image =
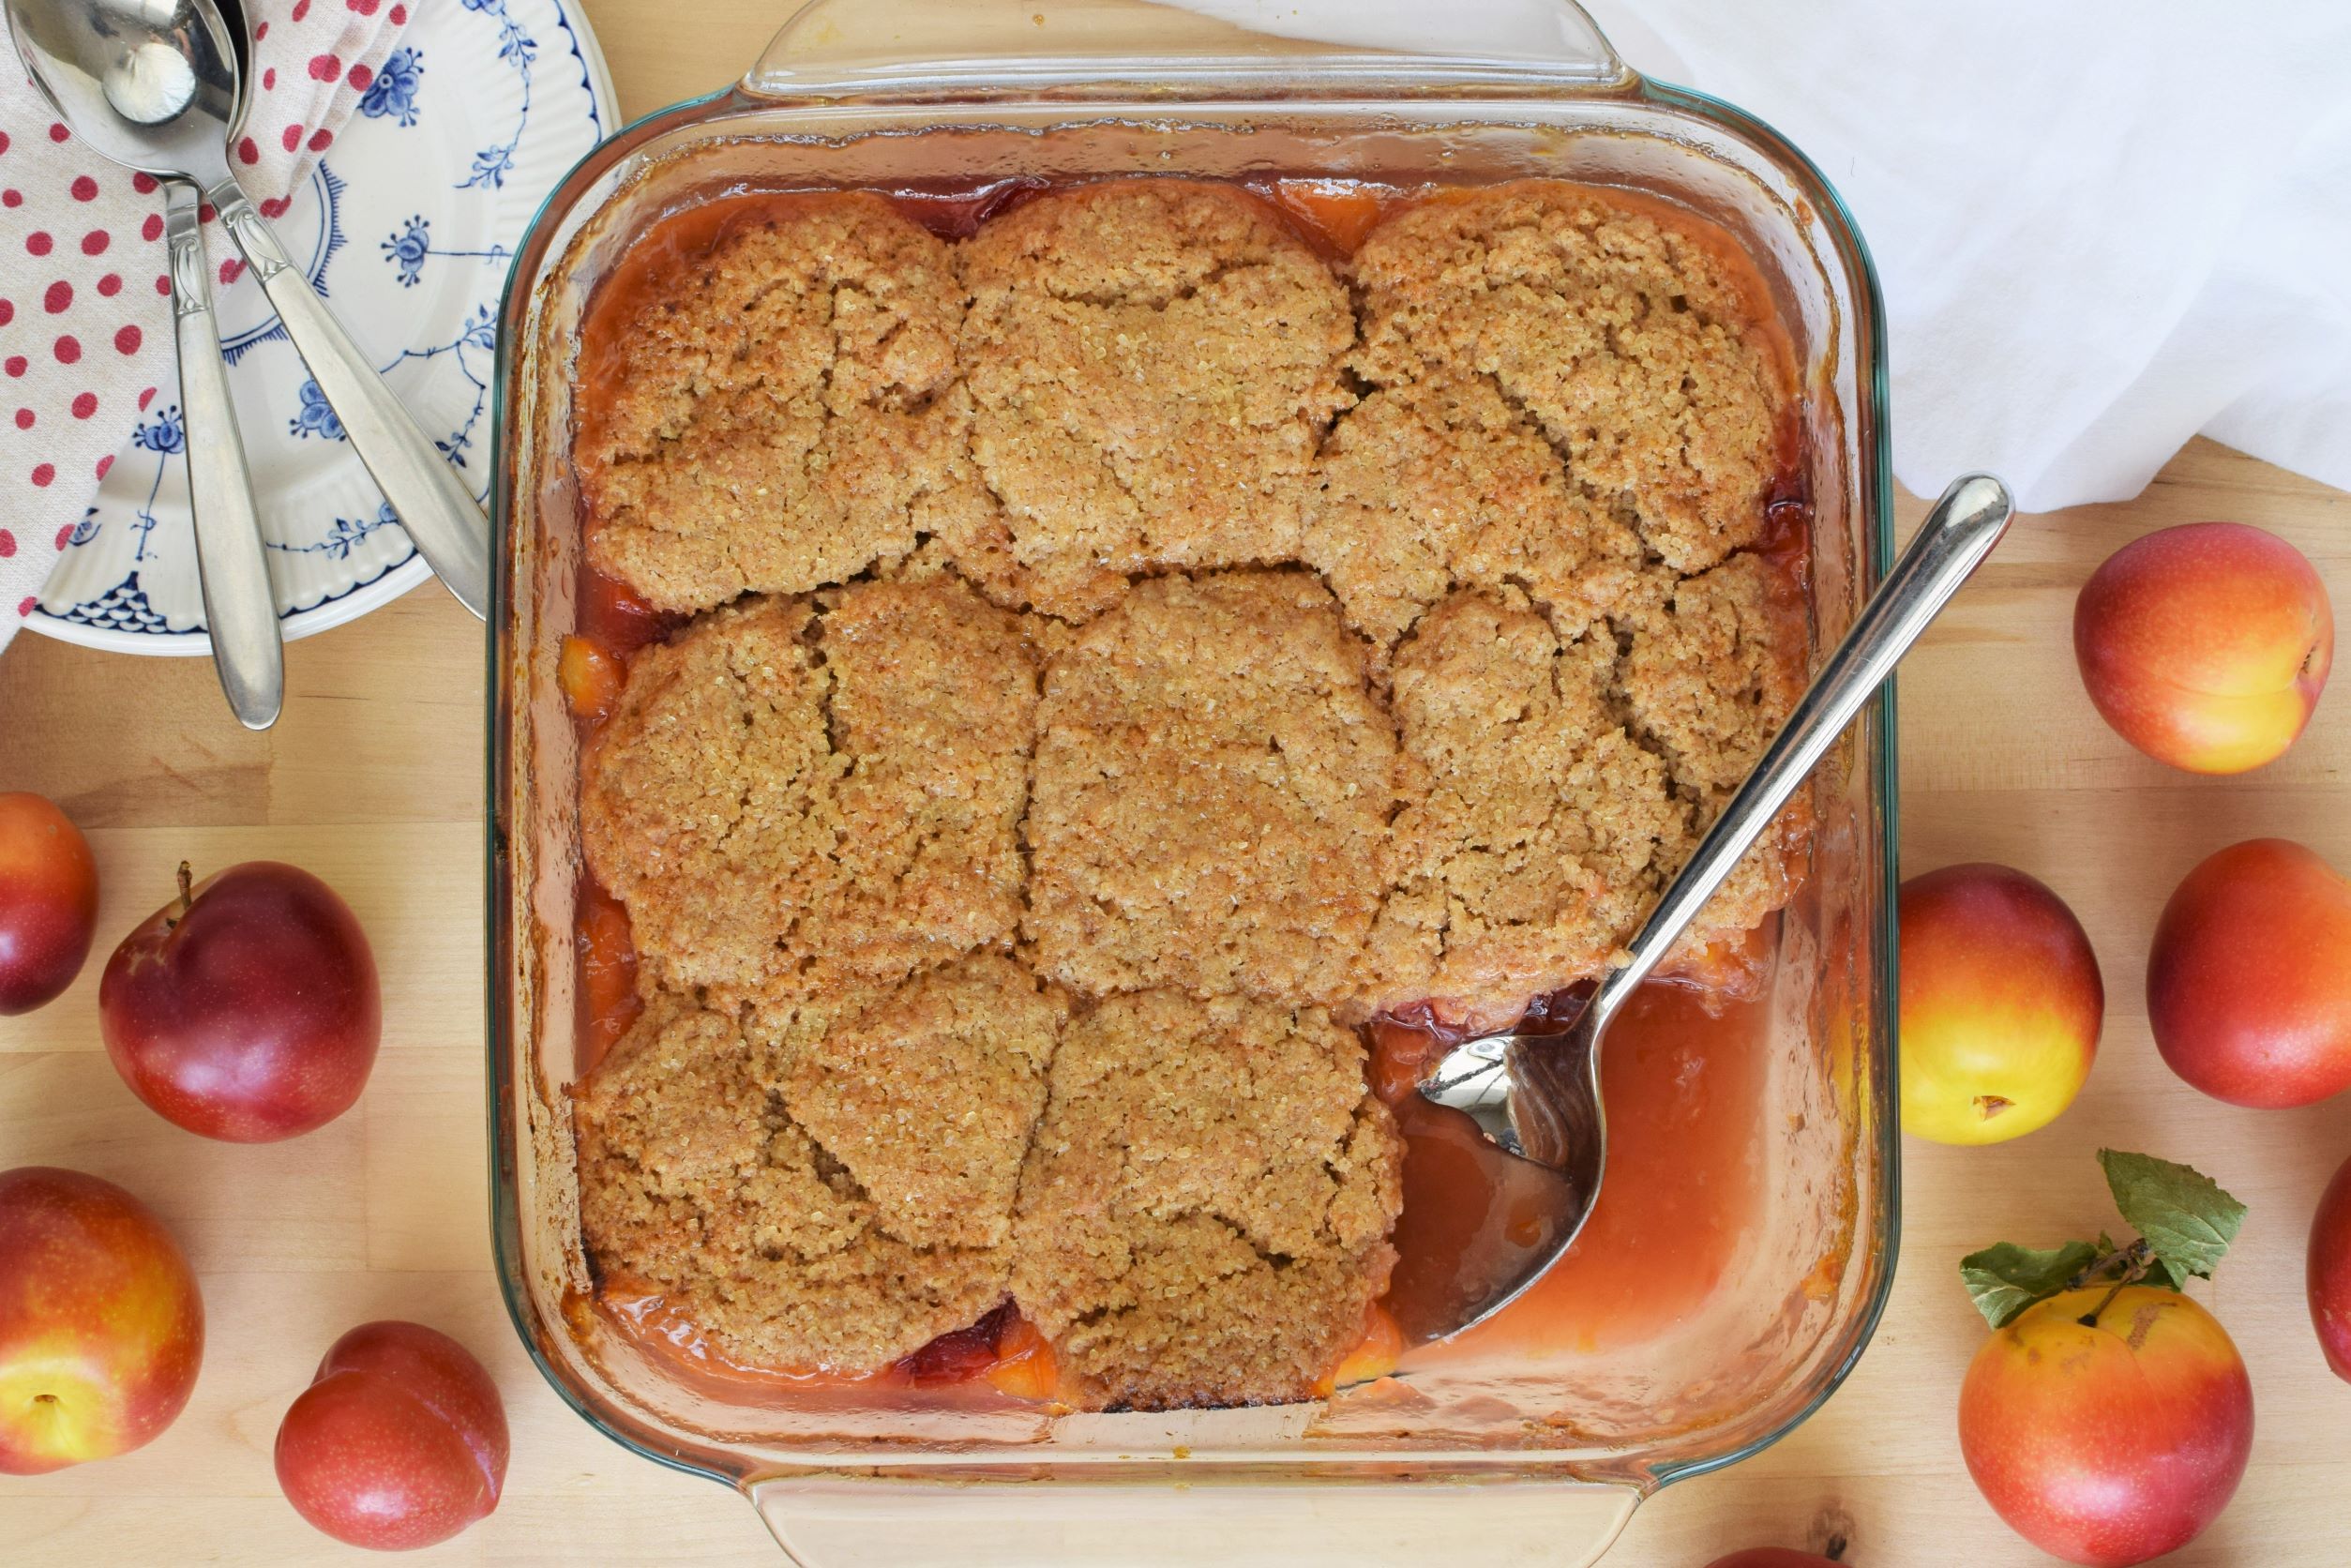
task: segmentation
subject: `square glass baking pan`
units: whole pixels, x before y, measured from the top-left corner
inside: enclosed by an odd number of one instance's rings
[[[500,336],[499,561],[491,656],[489,940],[494,1229],[503,1287],[519,1331],[550,1381],[585,1418],[631,1449],[746,1491],[794,1560],[814,1564],[1271,1560],[1359,1564],[1481,1556],[1570,1564],[1597,1557],[1649,1490],[1755,1453],[1816,1409],[1861,1352],[1891,1280],[1896,1235],[1892,712],[1889,692],[1816,776],[1808,878],[1784,918],[1754,1138],[1761,1197],[1706,1304],[1643,1343],[1604,1350],[1438,1353],[1316,1405],[1169,1413],[1063,1414],[993,1393],[938,1400],[844,1392],[733,1395],[676,1379],[586,1306],[567,1093],[575,1064],[578,739],[556,678],[559,648],[576,619],[582,519],[569,457],[576,347],[589,297],[632,239],[665,214],[716,194],[761,188],[948,187],[1147,173],[1477,184],[1536,174],[1622,187],[1675,201],[1726,229],[1751,251],[1772,291],[1801,372],[1813,647],[1841,633],[1890,557],[1882,312],[1862,241],[1819,172],[1767,127],[1732,108],[1629,73],[1581,11],[1561,0],[1515,0],[1428,31],[1449,53],[1402,47],[1346,4],[1217,0],[1185,10],[1127,0],[820,0],[798,10],[738,85],[640,120],[586,158],[553,193],[516,258]]]

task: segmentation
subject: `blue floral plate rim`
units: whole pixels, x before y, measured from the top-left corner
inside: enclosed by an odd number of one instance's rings
[[[557,125],[584,123],[588,140],[532,182],[550,189],[567,168],[617,128],[616,94],[580,0],[443,0],[444,14],[483,13],[496,25],[497,60],[514,68],[520,95],[511,136],[475,150],[453,190],[494,212],[499,234],[476,248],[437,246],[426,215],[346,211],[347,180],[336,172],[332,152],[314,165],[309,180],[317,233],[281,234],[323,294],[333,299],[326,264],[359,232],[385,231],[377,248],[403,289],[415,284],[429,258],[473,258],[497,270],[465,294],[469,308],[444,342],[402,350],[386,364],[449,354],[474,392],[474,409],[440,445],[486,502],[497,442],[489,415],[497,314],[512,247],[546,193],[506,185],[531,126],[535,60],[573,58],[585,97]],[[23,626],[50,637],[91,647],[149,656],[206,656],[211,653],[189,562],[148,551],[149,536],[163,522],[185,534],[184,438],[173,383],[153,392],[114,466],[143,452],[155,455],[143,506],[133,498],[111,553],[130,557],[59,604],[60,568]],[[341,626],[405,594],[431,575],[349,452],[338,422],[307,383],[287,427],[293,441],[344,445],[343,462],[357,473],[356,485],[337,478],[332,520],[317,510],[300,535],[268,540],[279,594],[281,633],[289,641]],[[362,98],[360,116],[405,128],[417,123],[416,98],[437,38],[414,23]],[[274,315],[240,326],[223,320],[224,353],[233,367],[261,344],[284,340]],[[60,569],[98,537],[102,507],[94,502],[68,537]],[[334,575],[323,582],[291,564],[307,556],[335,562]],[[535,38],[550,18],[567,47],[550,57]],[[269,481],[257,474],[267,532],[271,532]],[[156,608],[150,590],[182,606],[176,618]],[[250,448],[254,423],[241,390],[239,403]],[[178,481],[161,505],[167,475]],[[370,505],[351,505],[361,487]]]

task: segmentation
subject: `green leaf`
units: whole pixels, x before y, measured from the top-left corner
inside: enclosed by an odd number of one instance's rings
[[[2036,1250],[2003,1243],[1964,1258],[1960,1265],[1963,1280],[1976,1306],[1992,1328],[2000,1329],[2033,1304],[2063,1290],[2072,1277],[2102,1257],[2100,1249],[2089,1243],[2075,1241],[2055,1249]]]
[[[2156,1259],[2177,1289],[2192,1274],[2209,1278],[2240,1228],[2247,1208],[2208,1179],[2189,1167],[2142,1154],[2102,1150],[2098,1153],[2118,1212],[2146,1238]]]

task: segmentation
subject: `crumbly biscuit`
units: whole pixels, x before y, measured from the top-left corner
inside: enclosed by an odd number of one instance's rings
[[[1204,994],[1237,990],[1295,1002],[1329,1002],[1349,991],[1354,961],[1380,899],[1379,857],[1396,779],[1394,730],[1365,684],[1363,654],[1319,580],[1301,571],[1242,571],[1146,580],[1117,609],[1082,629],[1047,669],[1028,837],[1032,855],[1025,931],[1044,973],[1095,994],[1170,986]]]
[[[846,763],[831,748],[824,710],[832,679],[809,648],[814,608],[800,600],[760,600],[703,617],[668,644],[647,648],[634,659],[622,698],[586,761],[580,806],[582,844],[591,868],[627,910],[643,980],[669,987],[753,987],[776,964],[778,944],[820,919],[837,884],[838,814],[832,794]]]
[[[929,584],[868,582],[821,596],[821,648],[836,683],[830,709],[834,750],[852,763],[835,792],[842,823],[837,853],[843,885],[821,949],[859,973],[897,973],[960,951],[1009,941],[1020,917],[1025,869],[1018,841],[1036,728],[1038,669],[1019,619],[987,603],[963,583],[949,580]]]
[[[1304,478],[1322,430],[1347,398],[1338,369],[1354,334],[1348,293],[1311,249],[1262,202],[1230,186],[1154,179],[1106,182],[1049,193],[992,220],[958,249],[958,267],[971,296],[959,354],[973,413],[971,457],[995,507],[969,506],[941,533],[963,568],[1002,601],[1082,620],[1116,598],[1128,574],[1161,565],[1209,566],[1294,558]]]
[[[1632,633],[1624,665],[1623,693],[1633,722],[1670,760],[1677,782],[1705,792],[1732,791],[1751,772],[1803,692],[1801,615],[1763,558],[1742,552],[1704,573],[1680,579],[1654,576],[1629,598],[1618,620]]]
[[[1488,377],[1439,370],[1421,380],[1373,392],[1339,419],[1320,454],[1304,513],[1302,558],[1326,575],[1354,625],[1383,657],[1427,609],[1457,589],[1521,586],[1564,628],[1577,631],[1615,606],[1642,565],[1641,542],[1623,517],[1570,483],[1561,459],[1532,422],[1511,408]]]
[[[1383,386],[1418,381],[1440,370],[1490,376],[1502,395],[1530,413],[1568,460],[1569,477],[1603,507],[1627,505],[1649,549],[1678,571],[1700,571],[1758,536],[1792,382],[1760,280],[1726,236],[1653,199],[1557,182],[1524,181],[1419,203],[1385,221],[1367,237],[1352,264],[1363,296],[1363,343],[1352,362],[1363,376]]]
[[[1521,595],[1456,594],[1425,616],[1394,658],[1394,704],[1403,748],[1418,772],[1410,802],[1396,820],[1389,848],[1393,886],[1367,952],[1365,1005],[1376,1010],[1427,1001],[1445,1020],[1476,1027],[1506,1026],[1532,998],[1596,975],[1644,919],[1671,865],[1686,852],[1689,809],[1672,796],[1665,764],[1628,735],[1607,700],[1618,650],[1605,626],[1566,643]]]
[[[729,998],[821,988],[850,976],[886,981],[962,952],[1009,940],[1020,916],[1023,870],[1018,837],[1034,733],[1036,668],[1017,619],[944,578],[862,583],[808,600],[758,600],[702,618],[671,643],[639,656],[619,705],[590,757],[581,799],[582,837],[592,868],[628,910],[645,980],[654,986],[718,988]]]
[[[601,1278],[648,1286],[671,1297],[728,1358],[745,1365],[794,1370],[870,1371],[983,1316],[1008,1289],[1010,1220],[1019,1165],[1045,1102],[1047,1071],[1068,1009],[1062,998],[1001,956],[982,955],[914,978],[893,991],[828,999],[825,1019],[782,1058],[763,1048],[740,1016],[662,995],[577,1095],[583,1238]]]
[[[1699,575],[1674,580],[1660,573],[1628,601],[1619,620],[1630,638],[1622,667],[1620,697],[1635,731],[1666,760],[1678,792],[1694,805],[1693,833],[1709,826],[1785,723],[1806,686],[1802,612],[1766,560],[1743,552]],[[1711,901],[1688,941],[1697,944],[1751,928],[1786,902],[1800,873],[1793,865],[1810,827],[1810,793],[1801,791]],[[1678,868],[1687,851],[1671,859]]]
[[[750,219],[724,227],[707,253],[677,270],[672,287],[648,297],[633,319],[610,324],[602,377],[610,394],[584,407],[578,458],[590,511],[591,562],[665,611],[691,611],[724,603],[746,592],[803,593],[906,554],[934,526],[967,439],[968,405],[953,395],[964,298],[947,246],[871,193],[768,198]]]
[[[1069,1006],[1056,988],[1040,987],[1010,958],[984,953],[920,976],[796,1055],[783,1078],[785,1103],[812,1139],[849,1168],[889,1233],[916,1245],[999,1246],[1008,1238],[1011,1212],[1029,1137],[1044,1106],[1046,1073]]]
[[[1015,1229],[1014,1293],[1023,1312],[1055,1341],[1065,1376],[1090,1407],[1152,1409],[1278,1402],[1307,1397],[1362,1335],[1366,1306],[1384,1290],[1394,1254],[1385,1239],[1400,1208],[1401,1142],[1386,1108],[1365,1091],[1362,1042],[1319,1010],[1226,997],[1204,1001],[1156,990],[1109,999],[1068,1027],[1053,1067],[1050,1098],[1023,1176]]]

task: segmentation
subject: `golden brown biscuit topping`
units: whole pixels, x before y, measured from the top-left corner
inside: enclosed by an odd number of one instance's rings
[[[1386,386],[1449,372],[1490,377],[1501,395],[1533,417],[1566,458],[1570,477],[1601,508],[1626,505],[1648,547],[1677,571],[1701,571],[1759,536],[1789,389],[1786,367],[1762,326],[1771,314],[1751,264],[1680,214],[1652,200],[1554,182],[1526,181],[1411,205],[1373,231],[1353,262],[1363,294],[1363,341],[1351,363],[1364,378]]]
[[[833,792],[843,763],[832,751],[823,711],[831,676],[816,662],[806,640],[814,622],[813,607],[797,600],[768,600],[719,611],[635,659],[622,700],[587,763],[580,799],[581,836],[589,866],[627,909],[644,976],[665,987],[757,987],[776,962],[778,944],[819,914],[838,878],[832,852],[839,836]]]
[[[736,1015],[662,996],[578,1095],[581,1218],[589,1252],[601,1274],[669,1294],[731,1359],[757,1367],[867,1371],[987,1313],[1003,1298],[1009,1276],[1008,1235],[1018,1162],[1045,1102],[1047,1071],[1068,1011],[1065,1000],[1002,957],[982,955],[858,999],[835,998],[792,1050],[772,1050]]]
[[[1023,870],[1017,829],[1024,810],[1036,702],[1035,665],[1018,622],[951,578],[861,583],[806,600],[757,600],[713,614],[636,661],[619,707],[590,759],[581,799],[582,838],[596,876],[627,907],[650,980],[665,986],[720,988],[731,995],[821,988],[843,974],[884,980],[1010,937],[1019,918]]]
[[[1635,731],[1666,760],[1677,793],[1691,804],[1693,837],[1710,825],[1787,718],[1806,686],[1801,607],[1783,602],[1788,591],[1760,557],[1741,553],[1699,575],[1678,580],[1657,573],[1629,601],[1620,623],[1629,633],[1629,649],[1621,664],[1620,696]],[[1800,793],[1717,893],[1684,942],[1695,946],[1752,928],[1785,903],[1793,886],[1789,859],[1810,827],[1809,797]],[[1670,857],[1668,875],[1687,858],[1687,849]]]
[[[1256,198],[1228,186],[1137,179],[1079,187],[1045,195],[991,222],[958,250],[959,270],[972,298],[959,347],[963,382],[972,403],[972,458],[995,506],[951,527],[946,538],[962,568],[1002,600],[1079,620],[1105,608],[1124,587],[1124,575],[1162,565],[1207,567],[1295,557],[1301,491],[1323,428],[1346,400],[1338,363],[1354,337],[1347,293],[1309,248]]]
[[[577,452],[594,523],[589,535],[593,563],[666,611],[694,611],[725,603],[746,592],[801,594],[906,555],[931,527],[965,441],[965,409],[952,394],[964,295],[946,246],[873,195],[849,192],[769,204],[760,220],[728,229],[671,292],[651,296],[635,319],[610,331],[613,362],[597,368],[610,395],[587,406]]]
[[[1688,808],[1672,797],[1664,763],[1632,740],[1607,701],[1617,647],[1605,625],[1566,644],[1517,592],[1455,595],[1428,614],[1395,655],[1394,712],[1416,781],[1389,841],[1391,891],[1368,952],[1370,1004],[1386,1009],[1427,1000],[1448,1022],[1497,1027],[1508,1024],[1531,998],[1597,973],[1636,925],[1687,847]]]
[[[1033,856],[1025,933],[1042,971],[1073,987],[1099,993],[1169,986],[1205,994],[1232,991],[1304,1001],[1334,1002],[1351,989],[1355,958],[1379,903],[1379,852],[1394,793],[1394,737],[1385,713],[1365,684],[1364,656],[1319,578],[1295,570],[1149,579],[1112,611],[1080,631],[1047,668],[1027,837]]]
[[[1622,517],[1570,481],[1565,464],[1534,423],[1507,404],[1489,378],[1439,371],[1426,379],[1372,392],[1337,422],[1323,447],[1305,505],[1301,558],[1326,575],[1354,627],[1368,638],[1381,661],[1428,609],[1457,589],[1520,589],[1539,601],[1561,629],[1572,636],[1619,604],[1643,563],[1641,542]]]
[[[1756,553],[1791,379],[1753,271],[1693,219],[1642,197],[1540,182],[1427,199],[1381,220],[1355,257],[1363,340],[1346,287],[1270,206],[1235,188],[1131,179],[1047,192],[950,249],[870,196],[785,197],[715,225],[667,291],[636,295],[579,442],[595,565],[694,622],[638,657],[584,763],[580,817],[589,867],[628,911],[647,1011],[578,1095],[583,1231],[601,1274],[658,1292],[746,1365],[868,1372],[1016,1298],[1056,1346],[1072,1404],[1152,1409],[1306,1398],[1354,1344],[1392,1267],[1402,1147],[1346,1022],[1425,1003],[1439,1022],[1491,1027],[1611,961],[1801,690],[1806,631],[1783,563]],[[1796,807],[1714,899],[1693,945],[1747,930],[1789,896],[1808,823]]]
[[[1321,1011],[1226,997],[1206,1002],[1159,990],[1108,999],[1069,1027],[1053,1069],[1050,1100],[1030,1154],[1015,1227],[1014,1293],[1023,1312],[1055,1339],[1086,1404],[1144,1410],[1306,1398],[1362,1334],[1366,1307],[1383,1291],[1394,1257],[1385,1238],[1400,1207],[1401,1144],[1387,1108],[1364,1090],[1363,1043]]]

